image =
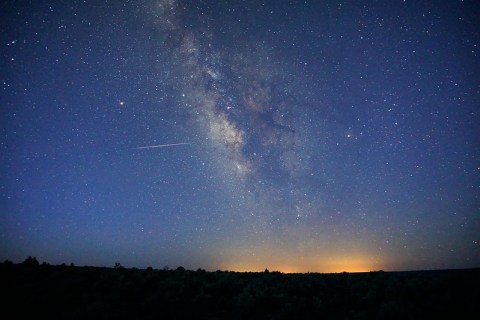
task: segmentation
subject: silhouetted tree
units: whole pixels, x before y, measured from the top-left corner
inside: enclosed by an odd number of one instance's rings
[[[174,271],[158,271],[124,268],[118,262],[111,268],[51,266],[44,268],[27,268],[23,265],[39,265],[35,258],[29,257],[25,262],[8,266],[6,262],[0,265],[0,282],[5,292],[10,292],[3,301],[7,314],[14,312],[21,318],[27,318],[29,310],[37,310],[42,318],[58,318],[153,319],[159,318],[174,319],[397,319],[458,318],[458,309],[474,315],[480,298],[480,269],[448,271],[395,273],[385,272],[326,274],[284,274],[266,269],[262,272],[243,273],[221,271],[208,273],[202,269],[192,272],[180,266]],[[15,308],[20,303],[26,307]]]
[[[30,267],[35,267],[39,266],[39,264],[38,260],[34,257],[29,256],[26,260],[23,261],[22,265]]]

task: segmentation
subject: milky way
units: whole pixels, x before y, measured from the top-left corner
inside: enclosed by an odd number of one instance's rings
[[[298,110],[291,93],[293,84],[285,81],[290,70],[279,70],[282,66],[277,61],[269,62],[275,58],[274,50],[259,43],[249,43],[240,38],[234,47],[217,45],[215,37],[211,33],[208,23],[201,23],[198,29],[185,28],[181,9],[176,1],[165,1],[157,4],[154,18],[159,24],[159,37],[168,40],[175,39],[175,45],[168,43],[166,49],[171,51],[173,58],[176,62],[175,71],[180,79],[179,106],[187,108],[210,146],[215,149],[214,157],[223,174],[234,180],[241,181],[242,188],[239,193],[247,192],[260,199],[268,206],[275,201],[275,195],[281,206],[274,209],[297,214],[292,209],[298,206],[294,189],[300,189],[299,184],[306,182],[300,178],[308,173],[308,160],[301,159],[297,151],[306,143],[303,130],[295,122],[294,115]],[[272,209],[260,207],[255,208],[256,213],[266,210],[271,214]],[[249,197],[243,193],[241,197]],[[281,188],[288,189],[285,193]]]

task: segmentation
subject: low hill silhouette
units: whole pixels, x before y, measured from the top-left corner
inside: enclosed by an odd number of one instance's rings
[[[32,316],[53,319],[264,319],[419,319],[452,318],[477,319],[477,305],[480,300],[480,269],[429,271],[322,274],[315,273],[299,274],[285,274],[273,271],[245,273],[221,271],[210,272],[200,269],[192,271],[179,267],[174,270],[136,269],[125,268],[118,264],[111,268],[40,264],[35,258],[29,257],[24,263],[14,264],[7,261],[0,264],[0,278],[5,295],[3,299],[3,313],[22,318]]]

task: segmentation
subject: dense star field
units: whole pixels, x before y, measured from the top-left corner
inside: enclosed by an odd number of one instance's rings
[[[461,268],[480,267],[480,4],[476,1],[282,1],[278,0],[212,1],[153,0],[137,1],[21,1],[4,1],[0,6],[0,171],[0,258],[20,262],[30,255],[54,263],[100,266],[153,267],[247,271],[324,272]]]

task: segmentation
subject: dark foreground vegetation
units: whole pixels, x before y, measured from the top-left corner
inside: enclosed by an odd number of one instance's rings
[[[180,267],[175,270],[135,269],[122,268],[119,264],[112,268],[40,265],[35,258],[29,258],[18,265],[7,261],[0,265],[0,281],[3,293],[2,314],[18,319],[26,318],[49,319],[477,319],[480,311],[480,269],[403,272],[384,272],[325,274],[284,274],[277,272],[250,273],[189,271]]]

